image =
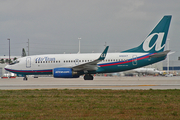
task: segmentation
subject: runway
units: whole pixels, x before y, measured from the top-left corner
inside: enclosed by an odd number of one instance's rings
[[[123,90],[140,89],[144,90],[153,89],[163,89],[161,90],[168,89],[180,89],[180,77],[132,77],[97,77],[99,76],[95,77],[93,81],[92,80],[88,80],[84,81],[82,77],[73,79],[56,78],[48,77],[44,77],[34,78],[30,77],[29,76],[28,81],[23,81],[23,78],[18,78],[0,79],[0,89],[3,90],[12,90],[31,89],[107,89],[118,90],[122,89]]]

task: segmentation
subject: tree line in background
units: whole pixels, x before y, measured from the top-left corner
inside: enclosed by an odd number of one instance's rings
[[[9,63],[9,59],[0,59],[0,63],[2,64],[7,63]],[[14,57],[16,58],[13,58],[13,62],[14,61],[18,58]],[[10,58],[10,63],[12,63],[12,60]]]

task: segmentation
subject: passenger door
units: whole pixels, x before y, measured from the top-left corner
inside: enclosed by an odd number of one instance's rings
[[[132,63],[135,67],[137,64],[137,55],[133,55],[132,58]]]
[[[30,68],[31,66],[31,57],[27,57],[26,60],[26,68]]]

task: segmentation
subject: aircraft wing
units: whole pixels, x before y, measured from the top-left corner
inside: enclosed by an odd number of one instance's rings
[[[99,69],[98,68],[97,62],[98,63],[105,59],[109,46],[107,46],[99,57],[99,58],[93,61],[79,65],[73,67],[71,68],[75,71],[82,71],[80,70],[87,71],[91,71]]]
[[[156,58],[165,56],[166,55],[171,51],[169,50],[167,50],[153,55],[150,55],[150,57]]]

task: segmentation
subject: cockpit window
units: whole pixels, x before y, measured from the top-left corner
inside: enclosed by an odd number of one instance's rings
[[[19,63],[19,62],[20,61],[16,60],[14,61],[9,65],[13,65]]]

